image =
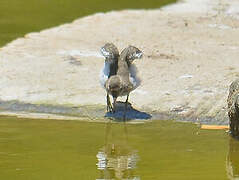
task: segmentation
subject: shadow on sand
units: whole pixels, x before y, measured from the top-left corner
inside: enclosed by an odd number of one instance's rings
[[[77,106],[75,107],[71,106],[57,105],[37,104],[33,104],[24,102],[16,101],[4,101],[0,100],[0,112],[6,112],[23,113],[25,114],[30,113],[49,114],[65,116],[79,117],[83,117],[87,118],[91,117],[96,118],[102,118],[102,116],[104,116],[108,118],[112,118],[116,121],[124,121],[123,117],[124,115],[125,102],[117,102],[116,108],[116,112],[114,114],[112,113],[106,113],[105,115],[105,106]],[[150,114],[143,112],[137,110],[132,107],[130,103],[128,103],[128,106],[126,116],[126,121],[136,119],[140,120],[138,119],[144,120],[149,119],[152,117]]]
[[[139,110],[134,109],[130,103],[128,103],[127,108],[126,115],[126,119],[124,120],[129,121],[135,119],[142,120],[146,120],[151,118],[152,116],[149,114],[145,112],[137,111]],[[116,109],[115,113],[107,112],[105,115],[105,117],[112,118],[117,121],[124,121],[123,116],[124,118],[124,114],[125,104],[124,102],[117,101],[119,102],[116,102]]]

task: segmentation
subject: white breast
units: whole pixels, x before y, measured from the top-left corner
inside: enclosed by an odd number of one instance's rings
[[[129,79],[131,83],[132,83],[134,88],[133,89],[133,90],[137,88],[141,83],[141,81],[139,77],[138,78],[137,67],[133,64],[131,64],[129,70],[130,70],[130,74]]]
[[[141,81],[139,77],[137,75],[137,69],[135,65],[133,64],[131,64],[129,70],[130,71],[129,78],[130,82],[132,83],[134,88],[133,89],[133,90],[137,88],[141,83]],[[103,88],[105,88],[105,84],[108,79],[108,78],[110,71],[110,63],[106,62],[105,62],[103,67],[100,73],[100,83]]]
[[[108,79],[108,78],[110,71],[110,63],[106,62],[105,61],[104,66],[101,71],[100,74],[100,83],[103,88],[106,88],[104,86],[106,82]]]

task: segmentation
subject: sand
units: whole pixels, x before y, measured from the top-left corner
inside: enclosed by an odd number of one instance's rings
[[[105,117],[106,109],[105,91],[99,84],[99,74],[104,62],[99,50],[105,43],[112,42],[121,50],[129,45],[133,45],[144,51],[144,57],[134,62],[142,81],[141,86],[131,93],[129,101],[134,109],[128,112],[130,119],[174,119],[182,121],[188,121],[211,124],[228,124],[226,99],[227,99],[229,86],[232,81],[239,77],[239,2],[235,0],[228,1],[216,0],[188,0],[154,10],[127,10],[99,13],[78,19],[69,24],[66,24],[39,32],[31,33],[8,44],[0,50],[0,105],[2,115],[12,115],[41,118],[78,119],[87,118],[94,122]],[[125,97],[120,99],[124,101]]]

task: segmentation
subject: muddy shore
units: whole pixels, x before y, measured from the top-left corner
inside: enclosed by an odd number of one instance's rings
[[[238,63],[239,49],[239,2],[235,0],[229,1],[215,0],[189,0],[171,5],[155,10],[126,10],[114,12],[100,13],[78,19],[71,23],[34,33],[27,34],[24,38],[19,38],[8,44],[0,50],[0,114],[34,118],[73,119],[90,119],[91,121],[104,120],[104,116],[112,116],[105,113],[105,91],[101,87],[99,81],[99,72],[103,66],[104,60],[98,49],[107,42],[112,42],[121,50],[129,45],[133,45],[144,51],[144,57],[134,62],[142,81],[141,86],[131,93],[130,100],[132,107],[127,115],[129,119],[147,120],[152,119],[173,119],[210,124],[228,124],[226,99],[228,95],[228,89],[231,82],[239,77],[239,67]],[[116,117],[120,117],[123,112],[119,111]]]

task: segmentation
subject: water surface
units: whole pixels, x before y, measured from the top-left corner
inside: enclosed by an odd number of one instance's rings
[[[81,179],[85,180],[102,179],[121,179],[170,180],[176,179],[179,180],[191,179],[196,180],[210,180],[215,179],[219,180],[234,179],[239,176],[239,142],[232,140],[223,130],[200,130],[198,126],[188,123],[179,123],[168,121],[155,121],[142,124],[106,123],[92,123],[75,121],[33,120],[9,118],[1,118],[0,123],[0,179],[15,180],[72,180]]]

